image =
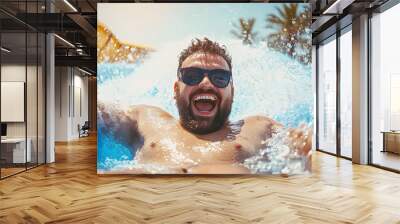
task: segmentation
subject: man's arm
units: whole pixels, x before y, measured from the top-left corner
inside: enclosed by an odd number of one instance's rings
[[[138,128],[138,123],[140,112],[139,108],[134,106],[131,107],[126,110],[119,109],[117,105],[113,104],[106,104],[99,102],[98,105],[98,114],[99,128],[101,132],[111,136],[118,141],[123,144],[131,148],[137,149],[141,147],[144,141],[142,136]]]
[[[311,170],[311,150],[312,130],[304,125],[297,128],[291,128],[285,129],[283,125],[267,117],[263,116],[252,116],[247,118],[246,117],[242,130],[243,135],[246,139],[254,144],[254,147],[248,147],[244,149],[252,155],[253,155],[261,149],[266,147],[267,140],[271,138],[273,134],[278,132],[285,131],[287,135],[285,143],[293,150],[299,155],[307,158],[306,170]]]
[[[256,154],[260,149],[265,148],[265,140],[269,139],[272,135],[282,129],[283,125],[265,116],[251,116],[244,119],[244,123],[241,129],[241,133],[239,137],[239,143],[243,141],[245,142],[249,142],[248,146],[243,148],[246,152],[252,155]]]
[[[298,155],[302,156],[307,158],[305,166],[306,171],[311,171],[312,143],[312,130],[304,124],[302,125],[301,125],[297,128],[290,128],[288,131],[288,140],[289,140],[288,144],[291,148],[292,149],[296,151]]]

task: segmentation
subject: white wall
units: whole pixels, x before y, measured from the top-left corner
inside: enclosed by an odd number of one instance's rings
[[[70,141],[79,137],[78,128],[78,124],[82,126],[88,119],[88,78],[76,68],[68,67],[56,67],[55,98],[55,141]]]
[[[16,81],[25,82],[25,65],[2,65],[1,68],[1,81]],[[7,136],[10,137],[25,137],[25,123],[23,122],[13,122],[11,123],[7,123]],[[4,110],[7,108],[2,108],[0,109]]]
[[[18,122],[7,122],[7,137],[12,138],[24,138],[26,135],[31,145],[30,146],[32,153],[32,161],[36,163],[36,158],[39,158],[39,163],[44,163],[44,149],[45,145],[44,134],[45,134],[44,127],[45,123],[44,116],[44,86],[42,68],[28,65],[27,67],[23,64],[3,64],[1,67],[1,82],[24,82],[26,85],[26,106],[21,107],[22,113],[26,113],[27,117],[26,121]],[[12,109],[3,107],[0,110],[10,110]],[[7,96],[2,95],[2,98],[7,98]],[[14,111],[6,111],[12,113]],[[39,153],[38,157],[36,153]]]
[[[77,126],[79,125],[77,124],[83,125],[85,121],[88,121],[88,79],[85,75],[85,77],[81,76],[82,73],[79,73],[79,75],[74,75],[74,93],[75,95],[73,96],[74,102],[72,110],[73,119],[72,120],[72,128],[71,133],[75,138],[79,135]]]
[[[65,67],[56,67],[55,70],[55,141],[67,141],[68,139],[68,109],[69,105],[68,104],[69,97],[68,94],[68,90],[70,82],[69,72],[69,68]]]
[[[36,74],[36,67],[30,66],[25,67],[25,65],[16,65],[11,64],[7,65],[1,65],[1,81],[6,82],[18,81],[19,82],[26,82],[25,78],[26,74],[26,69],[27,69],[29,82],[29,86],[36,86],[36,80],[33,80],[30,75],[32,74]],[[37,104],[36,99],[36,88],[27,88],[27,106],[30,108],[27,114],[27,118],[28,122],[32,122],[36,123],[37,116],[36,113],[31,113],[31,111],[36,111]],[[25,137],[25,122],[7,122],[7,133],[8,137]],[[31,127],[36,131],[36,125],[28,125],[28,129]],[[2,110],[6,110],[8,108],[1,108]],[[28,130],[28,137],[31,132]]]

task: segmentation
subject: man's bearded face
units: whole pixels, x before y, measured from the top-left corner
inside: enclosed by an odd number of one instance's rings
[[[233,100],[233,91],[232,80],[226,88],[219,88],[213,85],[206,75],[199,85],[191,86],[187,85],[181,81],[177,81],[174,86],[176,102],[180,117],[180,121],[184,128],[196,134],[207,134],[219,130],[226,122],[230,113]],[[195,67],[209,70],[218,69],[230,70],[228,64],[221,56],[212,54],[202,53],[198,52],[191,55],[182,62],[182,68]]]

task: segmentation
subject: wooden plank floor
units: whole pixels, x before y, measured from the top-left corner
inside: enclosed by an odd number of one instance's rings
[[[97,176],[96,171],[96,138],[90,137],[68,144],[58,144],[56,150],[57,163],[40,167],[4,180],[0,181],[0,223],[173,223],[374,223],[400,223],[400,175],[368,166],[351,165],[351,162],[321,153],[315,153],[313,157],[313,173],[306,176],[295,176],[287,178],[278,176],[185,176]]]
[[[20,172],[25,171],[25,167],[21,168],[3,168],[5,167],[1,168],[1,173],[2,177],[6,177],[17,173]]]

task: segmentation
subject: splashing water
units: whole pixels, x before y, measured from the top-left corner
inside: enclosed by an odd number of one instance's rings
[[[244,166],[250,169],[252,173],[275,174],[297,174],[304,173],[306,167],[307,157],[298,154],[295,150],[290,147],[287,143],[288,129],[284,129],[276,133],[271,138],[266,140],[266,147],[262,149],[255,155],[249,158],[244,161]]]
[[[296,127],[302,123],[312,126],[313,99],[311,73],[311,66],[305,66],[287,56],[271,50],[262,45],[256,46],[247,46],[236,40],[215,40],[225,45],[232,58],[233,79],[235,91],[230,121],[236,121],[252,115],[261,115],[270,117],[288,127]],[[126,64],[122,66],[118,64],[98,64],[99,81],[98,86],[98,99],[104,103],[116,103],[125,108],[130,105],[145,104],[160,107],[178,119],[178,113],[173,96],[173,84],[176,79],[176,71],[178,64],[178,56],[181,50],[187,47],[190,42],[190,38],[180,42],[166,44],[161,48],[150,54],[143,62],[132,65]],[[244,164],[254,173],[286,173],[290,174],[302,172],[306,159],[292,153],[289,147],[284,144],[283,134],[279,133],[268,140],[267,147],[258,154],[246,160]],[[116,142],[113,137],[99,131],[98,156],[99,169],[110,170],[117,170],[123,167],[131,167],[138,166],[134,159],[135,152]],[[162,173],[168,173],[167,169],[153,165],[149,165],[151,173],[158,170]],[[99,125],[103,122],[99,120]]]
[[[307,169],[306,165],[307,161],[307,157],[299,154],[292,148],[288,144],[287,135],[288,137],[288,129],[283,129],[276,133],[271,138],[265,139],[266,147],[258,151],[257,154],[245,159],[242,165],[250,170],[251,173],[260,174],[288,174],[286,175],[300,174],[304,173]],[[106,158],[103,164],[103,169],[114,170],[112,171],[125,170],[139,170],[146,173],[157,174],[157,173],[170,174],[176,173],[176,168],[163,165],[151,163],[143,164],[138,163],[136,159],[126,159],[126,157],[121,160]],[[176,148],[176,144],[169,139],[163,139],[160,141],[167,141],[168,149],[172,151],[175,156],[174,158],[170,158],[174,164],[176,164],[178,168],[180,164],[188,164],[197,165],[198,163],[188,158]],[[220,150],[220,142],[214,142],[203,146],[193,146],[191,150],[207,153],[210,151]]]
[[[232,57],[233,81],[235,89],[234,101],[230,117],[233,121],[241,119],[245,116],[258,114],[273,117],[289,111],[295,111],[298,105],[304,105],[301,110],[307,110],[303,113],[302,121],[310,121],[312,111],[313,93],[312,95],[311,66],[303,65],[287,56],[262,46],[258,47],[247,46],[238,41],[220,42],[225,44]],[[123,106],[143,104],[160,107],[178,118],[178,113],[173,96],[173,83],[177,80],[176,73],[180,50],[188,46],[189,40],[180,42],[168,44],[149,55],[143,63],[132,65],[132,70],[124,69],[125,74],[121,74],[121,66],[117,64],[99,64],[99,80],[105,80],[99,84],[98,99],[105,103],[110,102],[117,103]],[[284,122],[285,118],[281,117]]]

